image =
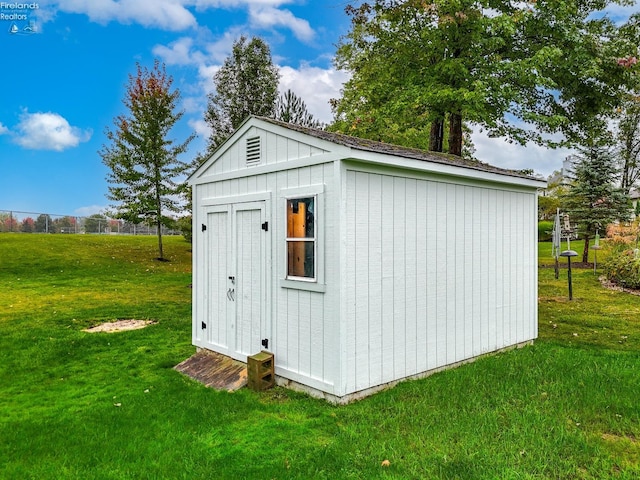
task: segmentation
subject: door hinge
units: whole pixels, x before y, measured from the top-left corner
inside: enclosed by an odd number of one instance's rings
[[[207,227],[205,224],[202,224],[201,226],[201,230],[202,232],[206,231]]]
[[[262,339],[261,343],[264,348],[267,349],[268,349],[268,345],[269,341],[268,339]]]
[[[268,221],[263,223],[262,224],[262,228],[264,231],[268,231]]]
[[[201,322],[201,326],[203,330],[207,328],[207,324],[205,322]]]

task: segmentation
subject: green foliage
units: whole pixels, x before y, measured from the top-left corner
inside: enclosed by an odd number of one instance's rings
[[[184,238],[187,242],[192,243],[192,215],[189,215],[181,217],[177,220],[177,228],[181,231]]]
[[[563,2],[537,1],[531,6],[525,4],[521,14],[522,20],[515,36],[517,49],[520,57],[519,91],[515,116],[538,126],[540,132],[548,133],[561,132],[571,145],[586,145],[595,134],[600,135],[607,130],[608,119],[623,102],[628,92],[637,86],[637,67],[620,60],[637,54],[639,24],[633,16],[626,25],[618,25],[608,16],[600,14],[602,10],[622,2],[614,0],[572,0]],[[533,135],[534,140],[541,141],[540,135]]]
[[[93,214],[85,219],[84,224],[84,228],[86,233],[102,233],[108,225],[108,221],[107,217],[101,214]]]
[[[640,289],[640,257],[636,249],[631,249],[627,246],[623,245],[619,245],[610,250],[607,259],[602,265],[604,274],[609,281],[621,287],[636,289]]]
[[[35,232],[42,233],[53,233],[54,229],[53,228],[53,222],[50,216],[46,214],[40,214],[36,219],[34,224]]]
[[[129,81],[123,103],[128,111],[128,115],[120,115],[114,119],[115,131],[107,128],[106,135],[111,144],[103,146],[100,152],[104,163],[110,170],[107,176],[109,193],[108,198],[115,202],[113,216],[137,224],[143,222],[157,227],[159,258],[163,260],[161,225],[170,226],[173,220],[168,214],[182,210],[178,198],[185,187],[176,182],[191,166],[180,160],[179,155],[185,152],[194,135],[179,144],[169,137],[169,132],[182,116],[183,112],[174,112],[181,93],[177,89],[172,91],[173,78],[167,75],[164,67],[156,60],[152,71],[137,65],[137,75],[129,75]]]
[[[605,128],[606,119],[621,102],[627,91],[637,83],[635,62],[620,60],[636,53],[639,23],[634,20],[618,28],[610,18],[596,14],[613,2],[605,0],[556,2],[548,1],[529,2],[456,0],[409,1],[375,0],[346,8],[352,19],[351,31],[340,41],[336,58],[336,67],[350,71],[351,79],[345,84],[341,99],[333,101],[335,119],[332,129],[344,133],[438,151],[448,148],[450,153],[460,154],[462,137],[459,124],[469,122],[479,124],[492,136],[506,135],[520,144],[530,140],[553,145],[544,134],[562,132],[572,144],[581,143],[586,132]],[[535,128],[521,128],[523,121]],[[449,141],[443,138],[448,127]]]
[[[251,115],[273,117],[276,99],[279,76],[277,68],[273,64],[269,47],[263,40],[257,37],[253,37],[249,40],[243,36],[233,44],[231,55],[225,60],[223,65],[214,76],[213,80],[216,91],[208,96],[208,103],[205,119],[212,131],[209,141],[208,148],[209,154],[235,131],[246,118]]]
[[[542,220],[553,218],[557,211],[561,206],[561,202],[560,197],[553,195],[547,195],[543,196],[538,196],[538,218]]]
[[[605,277],[611,282],[621,287],[637,289],[640,289],[640,253],[638,249],[640,246],[640,225],[637,220],[628,224],[619,224],[610,226],[607,232],[607,240],[604,246],[603,252],[606,256],[606,261],[602,264]]]
[[[552,233],[554,221],[538,221],[538,242],[547,242],[552,241]]]
[[[568,191],[564,198],[565,208],[572,222],[578,224],[581,237],[585,240],[585,252],[583,258],[583,263],[587,261],[589,239],[594,237],[597,230],[603,232],[609,224],[617,220],[626,220],[630,215],[629,199],[620,188],[615,186],[618,174],[618,169],[608,147],[594,142],[588,147],[581,148],[578,156],[578,160],[574,167],[572,187]]]
[[[640,97],[631,97],[625,103],[617,129],[618,155],[621,167],[621,188],[628,194],[633,186],[637,183],[640,178]]]
[[[381,0],[346,9],[352,18],[352,31],[341,40],[336,57],[336,66],[351,72],[351,78],[345,85],[342,98],[333,102],[335,120],[332,129],[357,136],[420,148],[441,151],[447,146],[449,153],[462,154],[463,119],[496,117],[487,99],[487,93],[492,87],[488,83],[493,78],[485,69],[500,48],[502,29],[498,20],[483,15],[475,2],[433,2],[425,6],[423,1],[395,2]],[[449,133],[449,140],[444,139],[446,129]]]

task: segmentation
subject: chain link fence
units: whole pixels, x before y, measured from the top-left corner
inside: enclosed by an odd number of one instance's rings
[[[87,217],[81,216],[59,215],[55,214],[0,210],[0,232],[34,233],[83,234],[139,235],[156,235],[156,227],[143,224],[135,224],[122,220],[109,218],[98,213]],[[162,226],[162,235],[181,235],[182,233],[177,227],[173,229]]]

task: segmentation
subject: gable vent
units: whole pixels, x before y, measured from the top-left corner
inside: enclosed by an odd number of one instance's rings
[[[261,159],[261,137],[252,137],[246,139],[246,165],[250,166],[259,164]]]

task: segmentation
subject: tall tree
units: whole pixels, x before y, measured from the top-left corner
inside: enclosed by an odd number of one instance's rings
[[[608,135],[608,125],[611,117],[627,98],[628,90],[635,90],[638,80],[637,69],[631,60],[636,53],[640,38],[638,16],[634,15],[623,25],[618,26],[603,10],[616,4],[628,4],[628,0],[568,0],[560,2],[551,0],[530,1],[530,6],[520,13],[522,19],[516,31],[515,43],[517,56],[522,67],[519,74],[517,105],[512,111],[516,117],[533,124],[542,133],[562,133],[568,145],[578,146],[591,145],[592,139]],[[532,138],[541,143],[542,137],[534,134]]]
[[[640,178],[640,97],[631,97],[627,102],[622,112],[618,127],[617,135],[618,149],[617,153],[621,166],[621,178],[620,185],[624,192],[628,194]]]
[[[123,103],[129,112],[114,118],[115,131],[107,128],[106,135],[111,144],[103,146],[100,152],[104,163],[110,170],[107,179],[110,184],[108,198],[115,202],[113,216],[136,224],[144,222],[157,228],[159,259],[164,259],[162,236],[162,226],[172,224],[173,220],[166,214],[180,211],[180,204],[177,196],[184,187],[177,181],[191,165],[178,159],[195,135],[190,136],[180,144],[169,138],[169,132],[180,119],[184,113],[175,111],[180,95],[179,89],[172,89],[173,79],[166,72],[164,65],[155,60],[152,71],[138,64],[135,75],[130,75]]]
[[[273,117],[276,99],[279,76],[277,68],[273,64],[269,47],[262,39],[254,37],[250,40],[243,36],[234,43],[231,54],[213,77],[215,92],[208,96],[208,106],[205,115],[205,120],[212,131],[208,144],[209,154],[216,148],[250,115]]]
[[[510,43],[516,25],[509,16],[512,9],[507,2],[497,1],[492,15],[485,15],[481,3],[474,0],[440,0],[436,1],[410,0],[403,2],[392,0],[377,0],[346,8],[352,19],[352,31],[341,40],[336,57],[336,65],[353,73],[350,81],[345,84],[342,98],[334,103],[335,128],[343,132],[438,151],[461,155],[463,147],[463,126],[465,121],[474,120],[496,129],[501,123],[505,107],[494,94],[501,91],[504,98],[511,95],[510,70],[497,68],[501,61],[510,61]]]
[[[47,214],[40,214],[36,219],[34,225],[35,232],[42,233],[51,233],[53,228],[53,223],[51,217]]]
[[[608,17],[594,15],[615,0],[570,0],[561,2],[546,0],[515,2],[508,0],[375,0],[346,8],[352,19],[352,30],[341,40],[336,57],[336,65],[353,73],[342,92],[342,98],[333,103],[336,120],[332,129],[383,140],[398,138],[421,148],[428,141],[428,149],[459,155],[462,151],[463,126],[467,121],[480,125],[491,135],[505,135],[521,143],[531,140],[545,143],[543,134],[561,132],[578,145],[582,140],[581,133],[606,123],[604,118],[620,101],[633,76],[616,61],[630,52],[638,29],[633,22],[619,30]]]
[[[275,106],[275,119],[285,122],[312,128],[322,128],[322,123],[314,118],[312,114],[308,112],[305,102],[292,91],[289,89],[277,98]]]
[[[572,221],[578,224],[580,234],[584,240],[583,262],[588,262],[589,240],[593,238],[597,229],[604,230],[607,225],[617,220],[626,220],[630,213],[630,206],[629,197],[617,186],[619,170],[612,156],[610,148],[605,142],[593,140],[589,146],[580,149],[577,162],[574,166],[572,178],[572,185],[564,199],[564,206]]]

